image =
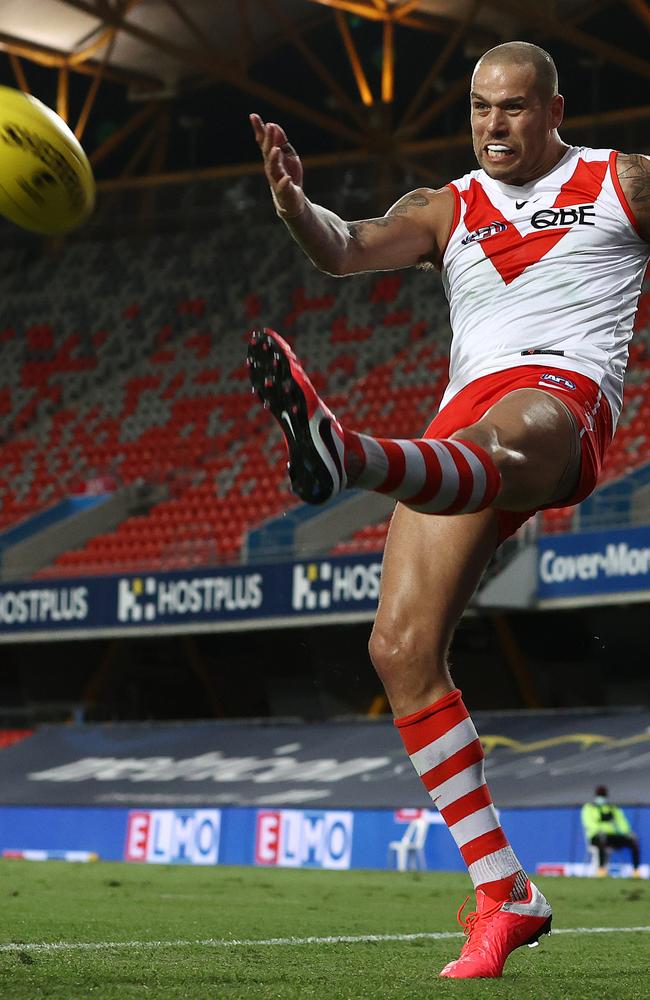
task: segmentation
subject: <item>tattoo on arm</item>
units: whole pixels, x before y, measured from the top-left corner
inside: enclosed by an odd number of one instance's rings
[[[373,226],[385,228],[391,225],[395,217],[407,215],[412,208],[424,208],[429,204],[430,199],[418,191],[405,196],[396,203],[388,212],[386,216],[354,223],[347,223],[347,229],[349,234],[352,239],[360,239],[363,229],[368,226]]]
[[[389,217],[407,214],[411,208],[425,208],[429,203],[430,199],[420,192],[415,192],[405,196],[396,203],[387,213]]]
[[[650,202],[650,159],[638,154],[621,154],[618,159],[620,166],[618,175],[620,181],[625,183],[628,200],[636,205],[646,204]]]
[[[347,223],[347,229],[349,234],[352,239],[359,239],[364,228],[371,225],[384,228],[390,224],[391,220],[388,218],[379,218],[377,219],[365,220],[361,222],[351,223]]]

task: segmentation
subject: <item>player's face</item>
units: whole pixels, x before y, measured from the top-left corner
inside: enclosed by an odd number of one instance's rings
[[[478,67],[472,81],[471,98],[471,121],[474,151],[480,165],[490,176],[505,183],[516,185],[525,184],[549,171],[557,160],[558,138],[555,130],[562,119],[563,99],[558,94],[550,100],[543,100],[537,92],[534,67],[526,65],[501,65],[493,63]]]

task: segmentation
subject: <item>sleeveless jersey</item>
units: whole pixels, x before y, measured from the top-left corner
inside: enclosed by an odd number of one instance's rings
[[[510,367],[535,364],[579,372],[595,381],[609,400],[615,428],[622,405],[624,372],[637,304],[650,248],[639,235],[616,173],[616,151],[570,146],[556,166],[547,174],[523,186],[507,185],[488,176],[481,168],[449,184],[455,198],[455,218],[442,262],[442,277],[450,308],[450,320],[453,333],[450,358],[450,382],[441,405],[445,405],[457,391],[478,377]]]

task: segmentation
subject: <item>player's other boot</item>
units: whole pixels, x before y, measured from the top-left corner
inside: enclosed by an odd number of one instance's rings
[[[347,484],[344,466],[343,432],[337,420],[320,398],[289,345],[273,329],[254,329],[250,336],[247,358],[250,378],[253,388],[278,422],[286,440],[289,456],[289,473],[293,490],[303,500],[312,504],[321,504],[336,496]]]
[[[440,973],[440,977],[457,978],[501,978],[506,960],[512,951],[523,945],[534,946],[541,935],[551,933],[552,910],[546,899],[533,883],[527,880],[527,898],[494,903],[480,890],[476,891],[477,909],[463,920],[461,916],[464,903],[458,915],[459,921],[464,928],[467,938],[459,958],[447,964]]]

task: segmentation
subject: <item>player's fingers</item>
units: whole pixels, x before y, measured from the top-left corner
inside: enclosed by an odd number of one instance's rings
[[[289,175],[285,175],[274,190],[274,198],[277,208],[283,213],[285,218],[299,215],[304,207],[305,203],[305,198],[301,188],[293,180]]]
[[[259,145],[261,145],[264,139],[266,133],[266,129],[262,120],[258,115],[253,113],[249,115],[249,118],[255,138]]]
[[[281,144],[277,141],[276,128],[274,124],[269,122],[266,126],[266,137],[268,145],[266,155],[269,155],[272,148]]]
[[[293,215],[298,213],[302,206],[301,199],[303,199],[302,192],[296,186],[289,175],[286,173],[274,188],[274,194],[276,205],[283,211]]]
[[[266,168],[267,176],[271,182],[275,185],[286,175],[281,152],[278,146],[273,146],[266,160]]]
[[[282,147],[287,141],[287,137],[283,128],[275,123],[268,123],[267,127],[273,139],[273,144]]]
[[[269,123],[269,126],[272,127],[274,134],[275,144],[280,145],[280,146],[288,141],[286,132],[282,127],[276,123]]]
[[[267,159],[270,155],[273,148],[279,145],[275,139],[275,133],[271,124],[267,124],[265,127],[265,135],[261,147],[264,158]]]
[[[286,141],[281,144],[280,148],[283,155],[289,157],[298,158],[298,153],[290,142]]]
[[[276,193],[280,194],[287,190],[290,186],[292,184],[292,180],[289,174],[285,173],[276,184]]]

